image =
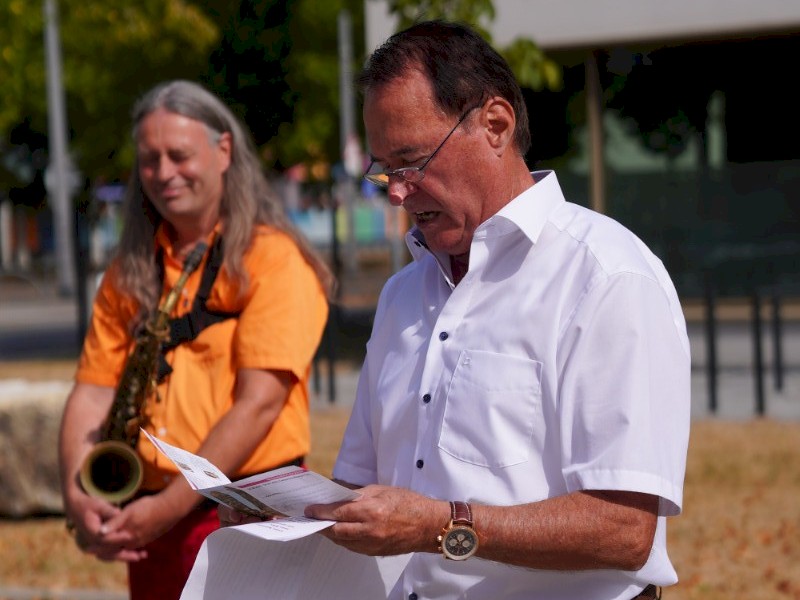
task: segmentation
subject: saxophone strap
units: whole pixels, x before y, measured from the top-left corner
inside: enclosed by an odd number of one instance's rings
[[[208,309],[206,303],[222,264],[224,254],[222,237],[218,235],[211,247],[208,259],[204,268],[200,285],[196,294],[190,311],[181,317],[170,319],[169,324],[169,338],[161,344],[157,373],[157,382],[162,382],[173,370],[165,358],[165,353],[173,349],[180,344],[196,339],[203,330],[215,324],[229,319],[238,317],[238,312],[230,312],[212,311]],[[159,253],[158,261],[162,282],[164,277],[163,254]]]

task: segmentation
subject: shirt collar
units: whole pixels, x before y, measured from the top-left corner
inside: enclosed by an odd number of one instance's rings
[[[499,211],[479,226],[475,232],[474,239],[484,239],[520,230],[535,245],[553,209],[566,201],[554,171],[548,170],[531,172],[535,183],[508,203]],[[426,245],[423,233],[414,225],[406,235],[406,242],[413,259],[418,260],[431,252]]]
[[[159,250],[163,251],[165,257],[169,257],[172,261],[174,253],[172,240],[170,238],[167,229],[167,222],[162,219],[157,228],[154,239],[155,250],[157,254]],[[205,241],[209,248],[217,235],[221,234],[222,230],[222,222],[218,221],[213,230],[206,236]]]
[[[486,237],[506,234],[514,230],[520,230],[534,245],[538,240],[552,210],[565,202],[565,198],[558,182],[556,174],[551,170],[531,172],[531,176],[534,180],[535,184],[516,197],[477,229],[476,236]]]

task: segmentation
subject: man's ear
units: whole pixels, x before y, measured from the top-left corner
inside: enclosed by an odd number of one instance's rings
[[[513,108],[509,102],[501,97],[492,97],[486,104],[483,117],[489,143],[496,151],[499,155],[510,149],[513,144],[516,120]]]
[[[226,172],[230,165],[232,152],[232,137],[230,132],[225,132],[220,135],[220,138],[217,143],[217,151],[219,154],[221,162],[222,172]]]

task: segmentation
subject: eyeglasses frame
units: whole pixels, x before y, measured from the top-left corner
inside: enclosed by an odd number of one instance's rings
[[[369,173],[376,161],[373,158],[363,176],[366,180],[381,189],[388,189],[391,177],[400,177],[404,183],[420,183],[424,178],[424,171],[433,159],[439,152],[448,140],[472,111],[483,106],[479,104],[468,109],[463,113],[454,126],[427,159],[420,166],[403,167],[396,169],[371,174]],[[385,178],[385,182],[378,178]]]

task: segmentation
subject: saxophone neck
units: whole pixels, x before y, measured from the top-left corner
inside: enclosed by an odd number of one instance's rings
[[[205,242],[199,242],[185,259],[181,273],[175,284],[170,290],[167,296],[152,318],[147,324],[146,329],[155,335],[160,336],[164,335],[167,330],[167,325],[171,314],[176,304],[189,277],[199,266],[208,247]]]

